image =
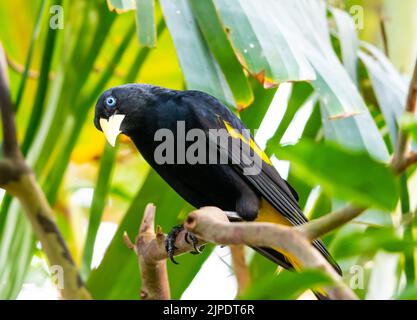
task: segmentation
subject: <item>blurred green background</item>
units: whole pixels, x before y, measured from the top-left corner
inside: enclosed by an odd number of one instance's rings
[[[16,105],[18,131],[23,150],[54,210],[59,226],[94,298],[105,299],[137,299],[140,283],[136,258],[123,244],[122,234],[126,229],[132,237],[136,233],[144,207],[149,201],[157,204],[157,222],[166,231],[181,221],[190,209],[147,165],[127,138],[122,138],[115,150],[107,146],[103,136],[93,127],[93,114],[96,98],[108,87],[130,82],[148,83],[176,89],[197,89],[213,94],[238,114],[250,129],[264,128],[261,138],[269,155],[291,162],[288,178],[300,195],[300,203],[310,218],[317,218],[351,201],[373,207],[360,218],[324,239],[344,270],[346,280],[361,298],[416,298],[414,258],[414,219],[403,220],[416,210],[417,199],[415,170],[409,170],[401,179],[402,202],[398,205],[397,182],[382,163],[388,162],[393,152],[404,109],[410,76],[413,70],[417,51],[417,0],[328,1],[308,0],[88,0],[0,1],[0,39],[7,56],[13,101]],[[40,291],[50,277],[44,256],[18,203],[4,194],[0,214],[0,299],[15,299],[26,283],[34,283]],[[248,250],[246,256],[251,285],[246,297],[292,299],[307,288],[323,283],[323,276],[308,272],[298,276],[284,273],[270,281],[276,267]],[[186,255],[179,258],[180,266],[169,265],[172,296],[179,299],[212,251],[209,247],[199,256]],[[96,244],[97,232],[103,223],[118,229],[97,268],[91,268],[95,250],[104,251],[103,244]],[[288,128],[308,142],[295,148],[280,148]],[[326,140],[338,143],[331,148],[319,143]],[[350,169],[349,161],[358,161],[355,168]],[[303,125],[293,122],[301,116]],[[308,161],[314,153],[318,161]],[[60,28],[50,27],[57,21]]]

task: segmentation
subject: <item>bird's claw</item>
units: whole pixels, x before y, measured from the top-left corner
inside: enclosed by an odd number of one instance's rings
[[[165,241],[165,246],[167,254],[169,258],[174,264],[178,264],[179,263],[175,261],[174,257],[175,251],[177,248],[175,245],[176,239],[178,235],[184,228],[182,225],[174,227],[170,232],[169,232]]]
[[[175,260],[174,258],[175,252],[178,248],[175,245],[176,240],[180,232],[184,230],[183,224],[175,227],[169,232],[165,241],[165,247],[169,258],[174,264],[178,264]],[[195,255],[200,254],[205,247],[204,245],[198,247],[198,241],[197,237],[193,234],[189,232],[188,231],[185,235],[185,241],[189,244],[193,245],[194,251],[190,253]]]
[[[188,244],[192,244],[194,249],[194,251],[190,253],[196,255],[203,253],[202,252],[205,247],[204,245],[203,245],[199,247],[197,246],[198,242],[198,238],[193,234],[189,232],[187,232],[185,236],[185,240]]]

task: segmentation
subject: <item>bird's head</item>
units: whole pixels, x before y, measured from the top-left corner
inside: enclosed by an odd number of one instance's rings
[[[118,135],[122,133],[130,136],[136,128],[138,120],[140,119],[151,99],[152,93],[151,94],[152,86],[140,84],[128,84],[106,90],[99,98],[96,105],[94,123],[97,129],[103,132],[106,138],[111,145],[114,146]]]

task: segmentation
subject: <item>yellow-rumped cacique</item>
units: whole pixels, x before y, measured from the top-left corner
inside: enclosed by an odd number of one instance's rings
[[[251,136],[246,136],[241,133],[247,130],[240,119],[215,97],[200,91],[180,91],[144,84],[127,84],[109,89],[100,96],[96,105],[94,122],[97,129],[103,131],[109,143],[114,145],[119,134],[125,134],[132,140],[143,157],[150,165],[179,195],[196,208],[215,206],[230,214],[230,220],[257,221],[268,222],[295,227],[309,222],[298,205],[298,194],[279,174],[267,156],[256,144]],[[156,138],[156,133],[162,129],[171,131],[175,139],[172,148],[176,160],[178,160],[176,136],[185,132],[178,132],[178,123],[183,123],[186,132],[197,129],[207,135],[206,143],[209,150],[213,145],[213,141],[210,137],[209,130],[214,129],[226,131],[231,142],[225,147],[221,144],[214,144],[220,154],[225,155],[230,161],[217,163],[209,162],[207,151],[206,162],[191,163],[186,162],[162,163],[155,159],[155,153],[162,140]],[[292,270],[298,270],[303,266],[291,255],[273,248],[253,248],[258,252],[282,267]],[[319,239],[312,244],[333,266],[340,275],[342,271]],[[167,249],[169,256],[173,257],[175,248],[173,244],[179,229],[175,227],[168,238]],[[259,169],[256,174],[245,174],[248,161],[236,161],[236,157],[244,159],[246,155],[250,159],[258,159],[251,164]],[[232,147],[235,140],[240,140],[237,145],[241,148]],[[191,145],[194,141],[186,141],[185,149]],[[318,297],[324,299],[325,295],[315,293]]]

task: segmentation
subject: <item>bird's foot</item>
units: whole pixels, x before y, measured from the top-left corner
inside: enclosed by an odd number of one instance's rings
[[[205,247],[204,245],[203,245],[199,247],[197,246],[199,241],[197,237],[193,234],[189,232],[187,232],[185,236],[185,240],[188,244],[192,244],[194,249],[195,250],[190,253],[196,255],[201,254]]]
[[[179,264],[175,261],[174,257],[175,253],[175,250],[178,249],[175,245],[176,240],[180,232],[184,230],[184,226],[182,225],[178,225],[180,226],[176,226],[169,232],[165,241],[165,246],[169,259],[175,264]],[[196,236],[194,234],[187,232],[185,235],[185,240],[188,244],[192,244],[194,248],[193,252],[190,253],[194,254],[200,254],[204,248],[204,246],[202,246],[198,247],[198,240]]]

